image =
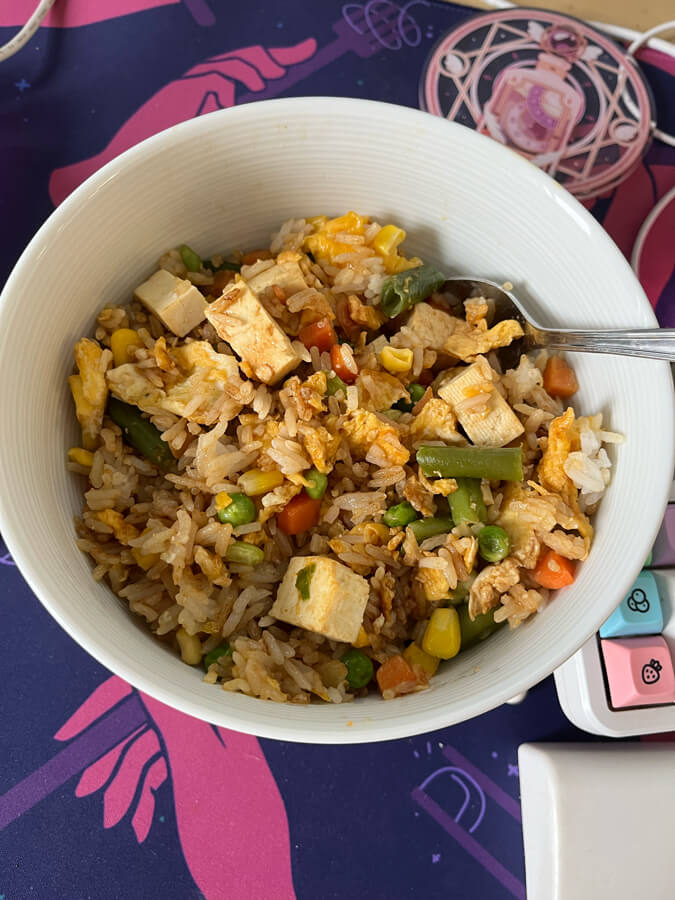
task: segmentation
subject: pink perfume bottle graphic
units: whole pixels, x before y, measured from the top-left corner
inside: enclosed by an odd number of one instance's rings
[[[511,66],[500,72],[493,95],[485,107],[478,129],[503,143],[513,147],[530,158],[561,154],[567,144],[573,129],[583,114],[584,98],[564,79],[572,65],[561,57],[546,52],[539,54],[535,68],[525,68],[520,65]]]

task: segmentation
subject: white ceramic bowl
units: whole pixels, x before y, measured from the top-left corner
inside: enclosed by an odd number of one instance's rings
[[[628,440],[616,451],[613,482],[596,517],[596,541],[575,582],[529,623],[512,634],[504,631],[443,667],[428,690],[386,704],[376,695],[348,705],[284,706],[225,692],[203,683],[200,671],[188,667],[148,634],[105,585],[93,583],[90,561],[75,547],[72,518],[81,508],[82,484],[65,470],[65,453],[79,438],[67,385],[75,340],[92,332],[97,311],[105,304],[125,301],[164,250],[185,241],[206,255],[224,248],[266,245],[270,232],[287,217],[356,210],[402,225],[409,234],[406,249],[451,271],[511,280],[542,323],[589,327],[650,326],[656,322],[636,279],[615,245],[576,200],[524,159],[465,128],[411,109],[354,100],[307,98],[256,103],[197,118],[151,138],[102,168],[56,210],[26,249],[3,291],[0,310],[0,529],[25,578],[45,606],[74,639],[103,664],[140,689],[185,712],[217,724],[266,737],[317,742],[358,742],[397,738],[442,727],[482,713],[537,683],[567,658],[597,629],[629,586],[648,553],[662,515],[673,468],[673,409],[671,377],[666,363],[579,355],[574,361],[581,387],[576,403],[583,412],[603,411]]]

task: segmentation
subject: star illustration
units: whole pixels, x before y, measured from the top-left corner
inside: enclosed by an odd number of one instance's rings
[[[508,771],[506,775],[511,776],[519,777],[519,769],[517,763],[516,765],[512,764],[508,764]]]
[[[15,86],[22,92],[31,86],[23,77],[19,82],[15,83]]]

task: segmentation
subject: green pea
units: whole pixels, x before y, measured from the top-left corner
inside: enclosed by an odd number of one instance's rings
[[[327,488],[328,479],[326,475],[313,468],[306,473],[305,477],[307,481],[311,483],[311,486],[305,486],[306,492],[311,499],[321,499],[325,493]]]
[[[421,400],[424,395],[427,389],[422,385],[418,383],[410,383],[407,388],[411,401],[415,404]]]
[[[184,244],[180,246],[179,251],[183,262],[189,272],[197,272],[201,270],[202,262],[201,257],[187,245]]]
[[[230,494],[231,502],[225,507],[219,510],[217,514],[221,523],[226,524],[230,524],[234,527],[250,523],[256,520],[257,512],[254,502],[246,495],[242,493],[234,493]]]
[[[241,541],[230,542],[227,548],[225,555],[226,560],[231,563],[249,566],[256,566],[263,562],[264,558],[264,553],[262,549],[252,544]]]
[[[484,614],[479,615],[472,621],[469,616],[467,605],[462,605],[457,608],[459,619],[461,638],[461,649],[465,650],[484,640],[490,636],[501,627],[504,623],[494,621],[494,614],[496,609],[491,610]]]
[[[203,659],[203,663],[206,670],[214,663],[218,662],[221,657],[232,657],[233,650],[227,641],[219,645],[208,653]]]
[[[347,668],[347,681],[350,686],[357,689],[364,687],[372,680],[374,672],[371,659],[358,649],[351,649],[342,656],[341,660]]]
[[[510,549],[510,540],[508,535],[505,530],[498,526],[490,525],[483,528],[478,535],[479,552],[483,559],[491,563],[502,561],[508,554]]]
[[[390,527],[404,527],[419,518],[418,513],[408,501],[404,501],[396,505],[389,507],[384,514],[382,518],[383,523]]]

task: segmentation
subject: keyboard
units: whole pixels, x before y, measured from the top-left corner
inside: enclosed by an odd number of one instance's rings
[[[564,713],[573,724],[590,733],[612,737],[624,737],[675,731],[675,489],[649,560],[627,594],[597,633],[572,657],[554,673],[559,700]]]

